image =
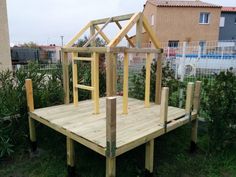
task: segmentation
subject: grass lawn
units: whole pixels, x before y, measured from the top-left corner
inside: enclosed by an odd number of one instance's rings
[[[190,131],[189,125],[184,126],[155,140],[155,164],[154,171],[157,176],[164,177],[236,177],[236,149],[232,149],[227,151],[212,155],[208,155],[202,150],[198,150],[197,154],[189,154],[188,150],[190,139]],[[39,157],[30,158],[29,155],[28,150],[17,150],[13,159],[10,160],[0,161],[0,177],[65,177],[67,173],[66,164],[66,158],[65,137],[60,135],[46,127],[38,126],[38,132],[45,132],[38,135],[38,144],[41,152]],[[79,172],[81,177],[105,177],[105,158],[102,156],[76,143],[76,171]],[[144,145],[137,148],[122,155],[117,158],[117,177],[142,177],[144,169]],[[207,147],[206,133],[202,127],[199,131],[199,144],[200,149],[206,149]]]

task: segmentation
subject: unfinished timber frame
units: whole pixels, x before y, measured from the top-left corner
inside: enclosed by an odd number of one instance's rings
[[[188,123],[192,124],[191,150],[195,150],[197,139],[197,128],[198,126],[197,117],[199,106],[201,82],[189,83],[187,87],[186,105],[185,109],[173,107],[168,105],[169,91],[168,87],[161,88],[162,72],[162,49],[159,48],[159,43],[156,36],[145,17],[142,13],[135,13],[126,15],[96,20],[90,22],[62,49],[63,75],[63,81],[65,96],[64,105],[55,106],[38,109],[34,109],[32,81],[28,78],[25,83],[29,115],[29,121],[30,139],[32,146],[32,151],[36,151],[37,145],[35,125],[35,120],[61,133],[66,136],[67,152],[67,163],[69,176],[75,176],[75,160],[74,143],[77,142],[85,146],[106,157],[106,177],[116,177],[116,157],[141,145],[146,143],[145,162],[146,175],[150,177],[153,173],[154,164],[154,139],[183,125]],[[141,53],[146,56],[145,100],[143,101],[128,97],[129,53],[137,54]],[[116,85],[117,79],[116,70],[117,54],[122,52],[124,56],[123,96],[116,96]],[[106,60],[106,98],[99,98],[99,55],[105,54]],[[86,61],[91,63],[91,85],[84,85],[78,82],[78,72],[81,70],[78,67],[78,61]],[[157,68],[155,84],[155,103],[150,103],[150,82],[151,64],[154,58],[157,59]],[[115,23],[120,30],[114,39],[109,39],[103,30],[110,23]],[[72,59],[73,83],[73,103],[70,103],[69,92],[69,55]],[[142,38],[141,34],[144,28],[153,43],[154,48],[141,48]],[[90,37],[83,47],[73,47],[78,40],[89,28],[90,32]],[[92,99],[84,101],[79,101],[79,89],[91,91]],[[96,47],[95,40],[99,34],[106,42],[108,46],[102,47]],[[135,45],[130,39],[127,33],[136,25],[136,40]],[[126,38],[130,47],[117,47],[123,38]],[[128,21],[122,28],[120,21]],[[86,57],[81,57],[81,53],[87,53]],[[99,27],[100,23],[104,26]]]

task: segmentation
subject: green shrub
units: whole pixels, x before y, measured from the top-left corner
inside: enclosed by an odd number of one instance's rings
[[[205,100],[200,104],[204,105],[202,107],[207,114],[208,126],[208,131],[210,142],[209,146],[212,151],[216,150],[220,150],[228,146],[236,145],[236,76],[231,71],[223,72],[218,75],[216,75],[215,79],[210,82],[206,79],[203,88],[205,92]]]

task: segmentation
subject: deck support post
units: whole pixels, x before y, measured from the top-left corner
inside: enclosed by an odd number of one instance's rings
[[[106,177],[115,177],[116,172],[115,168],[116,170],[116,98],[114,97],[108,97],[106,100]]]
[[[167,87],[163,87],[162,90],[161,99],[160,114],[160,120],[161,126],[163,126],[164,128],[165,134],[167,130],[167,122],[168,110],[168,106],[169,92],[169,88]]]
[[[145,177],[152,177],[153,175],[154,159],[154,139],[150,140],[150,141],[146,143],[145,150]]]
[[[106,93],[107,97],[116,95],[116,87],[115,89],[116,85],[116,62],[113,60],[116,60],[115,56],[116,55],[110,52],[108,53],[106,53]]]
[[[191,137],[190,152],[193,153],[196,151],[197,147],[197,141],[198,125],[198,117],[196,117],[196,119],[191,122]],[[193,111],[197,113],[198,114],[199,109],[200,105],[200,101],[201,85],[201,81],[196,81],[195,86],[194,96],[193,101]]]
[[[67,165],[68,173],[68,177],[75,177],[75,159],[74,146],[74,142],[71,138],[67,137],[66,139],[67,149]]]
[[[162,79],[162,66],[163,54],[159,54],[157,60],[156,76],[155,91],[155,104],[156,104],[160,105],[161,103],[161,95]]]
[[[27,104],[28,110],[29,112],[33,112],[34,111],[34,107],[33,92],[32,80],[30,79],[26,79],[25,82],[26,92],[27,100]],[[35,122],[29,115],[28,119],[29,123],[30,142],[31,146],[31,150],[32,152],[36,152],[37,148],[36,132],[35,127]]]

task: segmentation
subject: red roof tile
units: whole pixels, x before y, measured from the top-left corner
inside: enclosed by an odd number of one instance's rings
[[[204,2],[197,0],[186,1],[174,0],[149,0],[147,1],[159,7],[206,7],[219,8],[223,6],[220,6]]]
[[[222,7],[222,10],[220,11],[225,12],[236,12],[236,7]]]

